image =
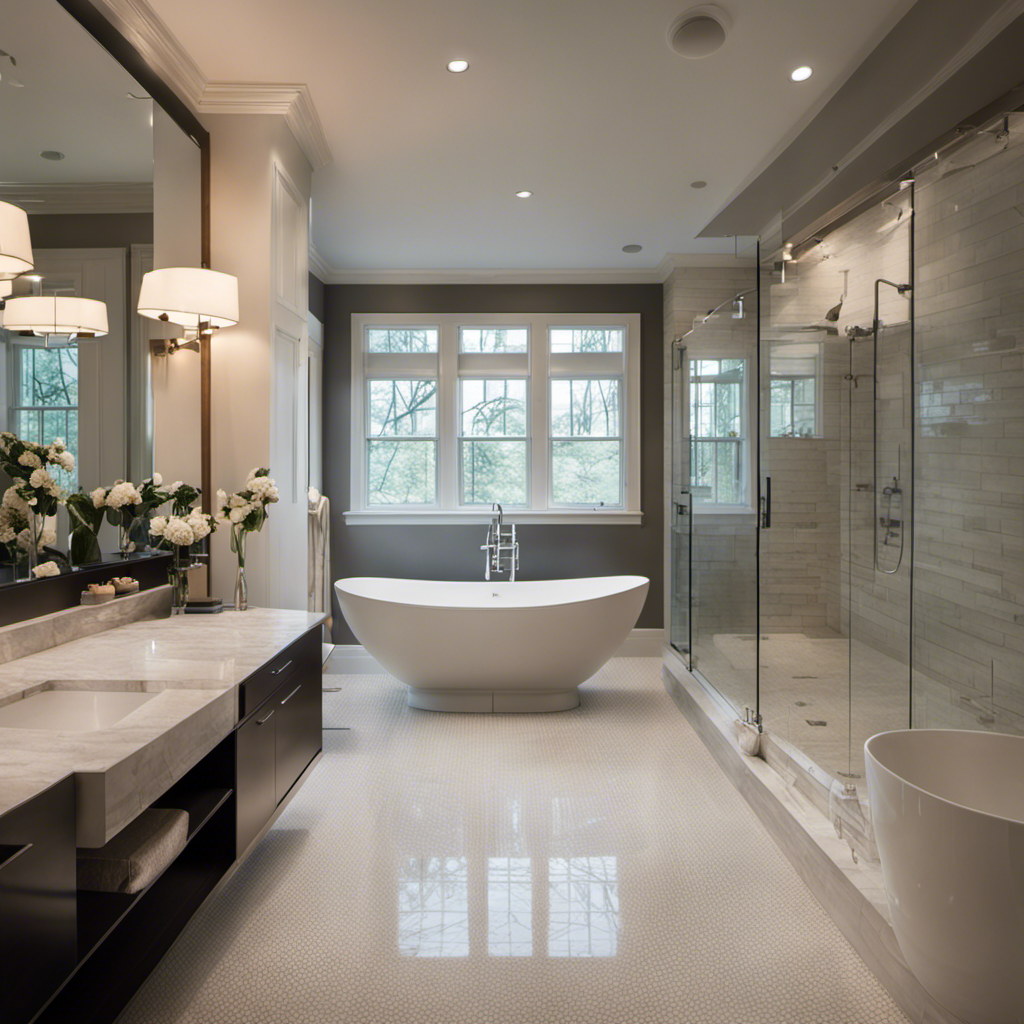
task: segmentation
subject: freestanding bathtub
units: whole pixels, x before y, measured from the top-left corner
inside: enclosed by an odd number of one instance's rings
[[[933,998],[968,1024],[1019,1024],[1024,1021],[1024,737],[959,730],[905,730],[877,734],[865,744],[867,782],[887,897],[897,940],[911,970]]]
[[[650,582],[641,576],[611,576],[536,582],[441,582],[363,577],[344,579],[335,583],[341,609],[356,638],[387,671],[409,686],[408,705],[425,710],[471,712],[528,712],[570,710],[580,704],[578,686],[597,672],[616,652],[637,622]]]

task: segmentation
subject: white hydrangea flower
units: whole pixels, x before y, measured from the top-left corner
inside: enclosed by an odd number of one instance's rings
[[[218,489],[216,492],[216,500],[218,506],[223,506],[227,501],[227,493],[222,489]]]
[[[239,494],[233,493],[227,500],[227,505],[231,508],[239,508],[248,506],[247,500]]]
[[[100,508],[104,506],[107,492],[106,488],[102,487],[99,487],[90,492],[90,497],[93,503],[94,508]]]
[[[3,496],[2,505],[23,515],[27,514],[28,510],[28,504],[24,498],[19,494],[16,486],[11,486],[5,492]]]
[[[174,495],[183,485],[183,481],[174,481],[167,489],[167,491],[170,495]]]
[[[162,485],[163,481],[162,474],[155,472],[152,477],[152,482],[154,486],[159,487]]]
[[[180,518],[171,516],[167,519],[162,536],[172,544],[179,546],[188,546],[195,542],[195,538],[192,529],[186,521]]]
[[[39,489],[46,489],[49,493],[54,485],[54,479],[46,469],[38,468],[31,473],[29,480],[29,485],[34,488]]]
[[[57,457],[56,461],[65,471],[72,472],[75,466],[75,459],[73,454],[67,451],[62,451]]]
[[[60,570],[56,563],[52,560],[43,563],[37,566],[32,570],[35,577],[38,578],[50,577],[60,575]]]
[[[9,525],[5,524],[0,527],[0,543],[7,544],[12,543],[15,539],[17,535],[13,528]]]
[[[240,507],[235,507],[230,510],[229,517],[231,523],[236,524],[240,523],[248,515],[252,507],[246,504]]]
[[[31,451],[25,451],[19,456],[18,461],[20,465],[32,468],[40,468],[42,465],[42,461],[38,455]]]
[[[246,490],[250,491],[256,499],[267,500],[266,495],[270,492],[276,490],[275,481],[269,476],[267,477],[254,477],[247,481]]]
[[[186,520],[193,533],[195,540],[197,541],[202,539],[210,534],[212,529],[210,525],[208,516],[199,512],[193,512]]]
[[[128,504],[133,505],[141,503],[142,498],[137,488],[131,482],[121,481],[113,486],[106,498],[106,504],[113,508],[120,508]]]
[[[150,523],[149,533],[154,536],[162,536],[166,527],[168,520],[166,516],[154,516]]]

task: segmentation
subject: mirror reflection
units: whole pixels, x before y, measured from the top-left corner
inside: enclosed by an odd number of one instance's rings
[[[32,578],[39,565],[52,560],[61,572],[129,551],[136,557],[152,549],[147,520],[160,507],[152,502],[163,481],[154,476],[150,339],[160,333],[135,312],[141,280],[154,266],[154,181],[161,178],[153,153],[168,152],[167,133],[186,138],[141,86],[56,0],[5,4],[0,50],[0,126],[4,138],[0,169],[0,299],[4,304],[0,342],[0,486],[6,496],[0,515],[0,584]],[[95,504],[95,494],[114,495],[122,481],[134,482],[124,504],[109,508]],[[40,471],[35,488],[19,475],[19,467]],[[12,246],[23,254],[20,260],[3,258]]]

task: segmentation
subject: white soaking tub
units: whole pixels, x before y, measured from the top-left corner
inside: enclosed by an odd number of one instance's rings
[[[363,577],[344,579],[335,583],[341,609],[356,638],[387,671],[409,686],[408,705],[426,710],[472,712],[526,712],[567,710],[579,706],[578,686],[597,672],[616,652],[632,631],[645,601],[650,580],[639,576],[613,576],[536,582],[441,582]]]
[[[908,965],[929,994],[967,1024],[1019,1024],[1024,1021],[1024,737],[970,731],[917,729],[881,733],[865,743],[867,779],[874,827],[894,930]]]

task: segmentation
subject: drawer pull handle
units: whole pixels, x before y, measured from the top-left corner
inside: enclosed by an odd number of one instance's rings
[[[0,846],[0,870],[10,864],[20,856],[32,848],[33,844],[29,843],[17,847],[5,846]]]
[[[276,676],[282,674],[293,662],[293,660],[289,660],[289,661],[279,668],[270,672],[270,674]]]
[[[300,684],[287,696],[279,702],[283,706],[288,701],[302,688],[302,684]]]
[[[269,712],[263,719],[258,719],[257,722],[258,725],[262,725],[266,723],[274,714],[276,709]]]

